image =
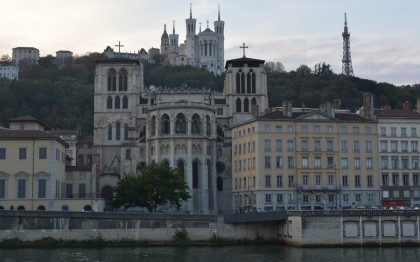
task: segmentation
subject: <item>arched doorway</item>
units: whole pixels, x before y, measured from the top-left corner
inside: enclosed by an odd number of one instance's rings
[[[107,186],[103,187],[101,194],[101,197],[105,199],[107,203],[109,203],[113,201],[113,190],[111,186]]]

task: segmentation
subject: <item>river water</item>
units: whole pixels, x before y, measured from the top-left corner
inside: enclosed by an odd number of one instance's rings
[[[385,262],[410,261],[408,262],[420,261],[420,247],[389,247],[381,248],[377,247],[363,248],[303,248],[275,245],[269,246],[226,246],[210,247],[206,246],[202,247],[147,247],[113,248],[66,248],[44,249],[0,249],[0,261],[5,262],[48,262],[52,261],[57,262],[64,261],[115,262],[125,261],[129,262],[136,261],[146,262],[150,261],[157,262],[170,262],[174,261],[201,262],[213,261],[220,262],[228,261],[233,262],[240,262],[297,261],[322,261],[320,262],[332,261],[336,262],[343,261],[349,262],[354,261]]]

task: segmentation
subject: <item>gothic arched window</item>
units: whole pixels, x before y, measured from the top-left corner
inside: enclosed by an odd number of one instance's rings
[[[116,91],[116,73],[115,69],[111,68],[108,72],[108,91]]]
[[[236,73],[236,93],[238,93],[239,95],[240,91],[240,73]]]
[[[161,133],[164,134],[170,134],[170,123],[169,116],[165,114],[165,115],[162,116],[161,121]]]
[[[110,125],[112,124],[108,125],[108,140],[112,140],[112,125]]]
[[[241,101],[239,97],[236,101],[236,112],[241,112]]]
[[[209,116],[206,116],[206,134],[207,136],[211,136],[211,130],[212,132],[211,128],[211,124],[210,120],[211,121]]]
[[[121,126],[120,122],[117,122],[116,125],[116,140],[120,140],[121,136]]]
[[[120,109],[120,97],[118,96],[116,96],[115,101],[115,107],[116,109]]]
[[[192,167],[193,175],[193,179],[192,183],[193,185],[193,189],[197,189],[198,187],[198,178],[199,166],[197,161],[196,159],[193,163]]]
[[[194,114],[196,115],[193,115],[191,123],[191,133],[194,134],[200,134],[201,130],[201,120],[199,116],[200,115]]]
[[[112,98],[113,97],[109,96],[107,98],[107,109],[112,109]]]
[[[244,101],[244,112],[249,112],[249,102],[248,98],[245,98]]]
[[[180,160],[177,165],[177,167],[181,176],[184,177],[184,162],[181,160]]]
[[[241,93],[245,93],[245,74],[243,73],[241,73]]]
[[[181,113],[182,114],[178,114],[176,117],[175,132],[177,133],[181,133],[185,134],[186,132],[186,120],[185,115]]]
[[[251,90],[251,73],[249,72],[248,71],[246,80],[247,88],[247,92],[249,95],[252,91]]]
[[[128,135],[129,131],[128,124],[125,124],[124,127],[124,140],[128,140]]]
[[[257,103],[255,98],[254,97],[251,101],[251,111],[254,116],[256,114],[258,109],[257,108]]]
[[[256,92],[256,76],[254,72],[252,72],[251,75],[251,79],[252,93],[255,94]]]
[[[126,96],[124,96],[122,100],[123,109],[127,109],[128,107],[128,97]]]
[[[119,75],[119,91],[127,91],[127,73],[126,69],[122,68],[121,70],[120,68]]]

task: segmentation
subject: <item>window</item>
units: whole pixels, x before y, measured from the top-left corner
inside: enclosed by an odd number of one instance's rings
[[[372,175],[368,175],[367,178],[367,187],[373,187],[373,176]]]
[[[120,140],[121,138],[121,126],[120,122],[117,122],[116,125],[116,140]]]
[[[288,125],[287,128],[288,133],[289,132],[293,132],[294,128],[293,130],[293,125]]]
[[[403,152],[407,152],[408,150],[408,141],[401,141],[401,151]]]
[[[308,131],[308,126],[306,125],[301,125],[301,132],[303,133],[307,133]]]
[[[367,201],[371,203],[372,202],[374,201],[374,194],[370,193],[368,193],[367,196],[368,200]]]
[[[381,157],[381,169],[388,169],[388,157]]]
[[[333,127],[330,125],[328,125],[327,128],[327,133],[333,133]]]
[[[302,178],[302,184],[304,185],[308,185],[308,175],[303,175]]]
[[[283,168],[282,157],[281,156],[277,156],[276,159],[276,168]]]
[[[4,199],[6,195],[6,180],[4,179],[0,179],[0,199]]]
[[[314,143],[314,151],[321,151],[321,145],[320,140],[315,140]]]
[[[372,141],[368,141],[370,140],[366,141],[366,152],[372,152]]]
[[[354,169],[360,169],[360,158],[354,158]]]
[[[386,127],[382,127],[381,126],[380,131],[381,136],[386,136]]]
[[[26,197],[26,179],[18,179],[17,197],[21,199]]]
[[[387,152],[387,141],[380,141],[380,144],[381,152]]]
[[[108,140],[112,140],[112,127],[110,124],[108,127]]]
[[[117,96],[115,98],[115,107],[116,109],[120,109],[120,98],[121,97]]]
[[[416,129],[417,128],[413,127],[411,129],[411,136],[413,137],[417,137],[417,134]]]
[[[47,159],[47,148],[45,147],[40,147],[39,150],[39,159]]]
[[[283,201],[283,194],[277,194],[277,203],[282,203]]]
[[[342,140],[341,143],[341,151],[347,151],[348,146],[346,145],[348,145],[347,140]]]
[[[418,141],[411,141],[411,151],[414,152],[418,152]]]
[[[396,127],[391,127],[391,136],[394,137],[396,136]]]
[[[39,179],[38,182],[38,198],[46,198],[46,179]]]
[[[79,198],[85,198],[86,196],[86,184],[84,183],[80,183],[79,186]]]
[[[402,168],[404,169],[408,169],[408,164],[409,162],[408,157],[402,157]]]
[[[412,157],[412,169],[419,169],[419,157]]]
[[[277,179],[276,183],[277,187],[283,187],[282,175],[277,175],[276,179],[277,177]]]
[[[266,203],[271,203],[271,194],[265,194],[265,199]]]
[[[320,175],[316,175],[315,179],[315,183],[317,186],[321,185],[321,176]]]
[[[19,148],[19,159],[21,160],[26,159],[26,148]]]
[[[288,178],[288,187],[294,187],[294,176],[293,175],[289,175]]]
[[[341,158],[341,168],[344,169],[348,169],[348,158]]]
[[[302,168],[309,168],[308,157],[302,157],[302,164],[301,162]]]
[[[413,186],[418,186],[419,184],[419,174],[413,174],[412,178],[413,182]]]
[[[266,175],[265,178],[265,187],[271,187],[271,176],[270,175]]]
[[[334,195],[328,195],[328,199],[329,203],[332,203],[336,201],[333,199],[335,199]]]
[[[73,198],[73,185],[71,184],[66,184],[65,187],[66,190],[65,193],[66,198]]]
[[[332,175],[328,175],[328,185],[332,186],[333,184],[334,186],[334,176]]]
[[[392,170],[393,169],[398,169],[398,157],[391,157]]]
[[[266,133],[272,132],[271,131],[271,126],[267,124],[265,126],[264,124],[264,129]]]
[[[347,126],[340,126],[340,133],[347,133]]]
[[[123,109],[127,109],[128,107],[128,97],[126,96],[124,96],[122,102],[123,100]]]
[[[373,167],[373,162],[372,158],[366,158],[366,168],[368,169],[372,169]]]
[[[294,157],[289,156],[288,159],[288,168],[290,169],[294,168]]]
[[[331,140],[327,140],[327,151],[333,151],[333,141]]]
[[[309,203],[309,195],[305,194],[304,196],[303,194],[303,203]]]
[[[359,132],[359,127],[357,126],[353,126],[353,133],[358,134]]]
[[[401,175],[404,177],[402,177],[403,179],[403,184],[404,186],[408,186],[409,184],[409,176],[410,175],[406,174]]]
[[[294,145],[293,140],[288,140],[287,143],[287,150],[289,151],[293,151],[294,149]]]
[[[281,133],[282,131],[282,126],[280,125],[276,125],[275,129],[276,133]]]
[[[349,195],[348,194],[344,194],[342,195],[343,199],[342,197],[344,203],[348,203],[349,201]]]
[[[265,168],[271,168],[271,157],[269,156],[265,156]]]
[[[372,131],[370,126],[366,126],[368,127],[365,127],[365,133],[367,134],[371,134]]]
[[[342,178],[342,183],[343,187],[347,187],[348,185],[348,176],[347,175],[343,175]]]
[[[355,140],[353,144],[354,150],[354,152],[360,152],[360,142],[357,140]]]
[[[321,159],[321,157],[317,156],[315,157],[315,161],[314,165],[315,163],[315,168],[318,169],[322,168]]]
[[[357,202],[361,202],[362,201],[361,194],[356,194],[355,197],[355,201]]]
[[[405,127],[401,127],[401,136],[403,137],[407,137],[407,132]]]
[[[392,181],[394,186],[398,186],[399,184],[399,174],[392,174]]]
[[[271,140],[269,139],[264,139],[264,151],[267,152],[271,152]]]
[[[314,132],[316,133],[320,133],[320,126],[319,125],[315,125],[314,128]]]
[[[329,169],[333,169],[334,167],[334,158],[332,157],[327,157],[327,168]]]
[[[355,187],[361,187],[360,180],[360,175],[355,175]]]
[[[6,158],[6,148],[0,148],[0,160],[5,160]]]
[[[276,139],[276,152],[281,152],[282,150],[282,140],[280,139]]]
[[[388,178],[389,180],[388,175],[389,174],[382,174],[382,184],[383,186],[387,186],[388,184]]]
[[[399,142],[395,141],[391,141],[391,152],[397,152],[398,148],[398,144],[397,143]]]
[[[315,195],[315,202],[317,203],[321,203],[322,198],[321,195]]]

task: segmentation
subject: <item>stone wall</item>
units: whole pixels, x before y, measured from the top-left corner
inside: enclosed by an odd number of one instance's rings
[[[176,231],[183,228],[187,230],[191,240],[210,240],[213,236],[221,238],[238,239],[255,239],[258,235],[268,239],[277,238],[277,223],[268,223],[224,224],[223,216],[211,215],[167,214],[110,213],[72,212],[14,211],[0,211],[0,240],[16,238],[26,241],[41,239],[47,237],[66,240],[89,240],[100,236],[106,240],[119,240],[123,239],[157,241],[171,241]]]

